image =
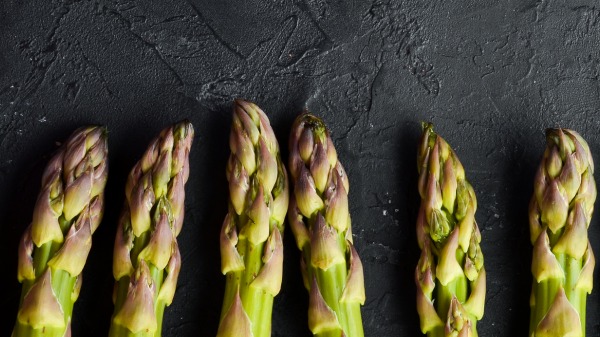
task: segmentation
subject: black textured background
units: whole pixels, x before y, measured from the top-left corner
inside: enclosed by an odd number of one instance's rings
[[[237,97],[254,100],[268,113],[287,159],[287,138],[294,116],[305,107],[326,120],[350,179],[350,199],[356,245],[364,263],[368,298],[363,310],[366,336],[419,336],[413,273],[418,257],[414,226],[419,199],[416,187],[416,150],[421,120],[431,120],[459,155],[480,202],[476,217],[482,232],[488,279],[486,314],[478,326],[481,336],[527,336],[531,249],[528,237],[527,212],[534,172],[544,146],[544,128],[557,126],[574,128],[587,139],[596,158],[600,158],[600,82],[600,7],[597,1],[519,0],[374,1],[280,0],[161,0],[97,1],[0,0],[0,204],[1,304],[0,336],[9,336],[16,315],[20,286],[16,278],[17,243],[28,222],[39,187],[41,172],[52,150],[76,128],[87,123],[106,124],[109,130],[110,168],[104,221],[94,236],[93,248],[85,269],[82,293],[75,307],[73,336],[106,336],[112,311],[112,246],[126,175],[158,131],[170,123],[189,117],[197,132],[191,155],[191,174],[187,189],[185,225],[179,239],[184,261],[175,302],[166,312],[163,337],[216,335],[225,278],[220,274],[218,234],[227,204],[225,171],[232,100]],[[288,229],[285,239],[285,272],[282,293],[276,298],[272,336],[307,336],[307,296],[300,279],[297,250]],[[600,336],[600,287],[598,282],[588,301],[588,336]],[[600,216],[593,219],[589,234],[593,246],[600,252]]]

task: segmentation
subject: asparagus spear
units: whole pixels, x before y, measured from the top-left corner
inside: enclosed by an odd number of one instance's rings
[[[237,99],[234,104],[233,121],[230,136],[231,153],[226,170],[230,193],[229,209],[223,224],[220,237],[220,243],[222,271],[226,278],[226,286],[222,309],[221,319],[217,337],[271,337],[271,318],[274,297],[279,293],[282,281],[283,255],[282,236],[289,198],[287,171],[280,160],[279,146],[267,117],[263,111],[253,103]]]
[[[309,292],[308,326],[315,336],[330,337],[364,337],[361,315],[361,306],[365,300],[364,276],[361,261],[353,244],[348,201],[349,182],[343,167],[338,160],[337,154],[327,128],[321,119],[309,113],[304,113],[296,118],[292,128],[289,146],[289,167],[294,187],[288,213],[289,221],[298,247],[302,252],[301,268],[305,286]]]
[[[529,209],[530,232],[533,249],[532,272],[534,280],[532,288],[530,304],[531,308],[530,336],[540,337],[585,336],[586,296],[592,291],[595,260],[587,234],[597,193],[593,173],[593,160],[587,143],[577,132],[567,129],[548,129],[546,133],[547,145],[535,179],[534,190]]]
[[[142,158],[133,168],[128,178],[125,188],[126,201],[118,225],[115,241],[113,257],[113,275],[116,281],[113,295],[114,307],[109,336],[148,337],[160,337],[162,332],[162,323],[165,307],[171,304],[175,293],[178,276],[181,265],[181,256],[176,239],[182,228],[184,217],[185,184],[189,175],[189,154],[194,134],[192,125],[185,120],[165,129],[151,143]]]
[[[70,137],[57,151],[46,166],[42,179],[42,187],[35,205],[32,222],[25,232],[20,242],[19,251],[18,279],[22,284],[22,292],[19,310],[12,337],[55,336],[70,336],[73,306],[78,297],[82,281],[81,274],[91,248],[93,234],[101,222],[103,211],[103,197],[108,171],[106,128],[91,126],[78,129]]]
[[[480,247],[481,235],[475,220],[475,214],[477,203],[473,188],[465,178],[465,172],[456,154],[445,140],[434,132],[432,124],[425,123],[423,127],[423,133],[418,153],[419,189],[421,201],[417,222],[417,238],[421,253],[415,274],[417,289],[417,307],[420,318],[421,332],[431,337],[446,336],[477,336],[476,322],[483,317],[486,287],[486,277],[482,252]]]

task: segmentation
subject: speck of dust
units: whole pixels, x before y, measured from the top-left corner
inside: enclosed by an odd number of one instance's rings
[[[387,210],[383,210],[383,215],[386,216],[387,214]]]

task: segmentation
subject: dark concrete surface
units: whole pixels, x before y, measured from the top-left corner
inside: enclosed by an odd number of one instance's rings
[[[478,218],[489,281],[485,316],[478,326],[481,337],[528,336],[531,246],[528,239],[527,210],[534,172],[544,147],[544,128],[558,126],[576,129],[588,140],[595,158],[600,158],[600,6],[596,0],[431,1],[217,0],[42,1],[4,0],[0,2],[0,227],[0,253],[2,257],[0,336],[9,336],[16,315],[20,285],[16,280],[17,242],[29,221],[48,154],[77,127],[90,123],[107,125],[109,131],[110,171],[104,221],[94,236],[93,247],[83,275],[83,287],[74,311],[73,336],[106,336],[112,311],[112,247],[126,176],[153,136],[167,124],[189,117],[197,132],[191,155],[191,175],[187,188],[185,224],[179,240],[184,261],[173,305],[166,310],[163,337],[212,336],[216,334],[225,278],[220,274],[218,234],[227,204],[225,171],[232,100],[237,97],[254,100],[267,112],[283,149],[287,147],[288,132],[295,115],[305,107],[326,120],[350,179],[350,199],[356,245],[365,266],[367,300],[362,312],[367,337],[419,336],[413,273],[419,255],[414,228],[419,199],[416,187],[416,149],[422,120],[431,121],[458,153],[479,199]],[[299,255],[288,230],[286,234],[284,286],[274,305],[273,336],[307,336],[307,299],[298,268]],[[596,280],[594,293],[588,298],[588,336],[600,336],[600,286]],[[600,252],[599,215],[592,220],[589,239]]]

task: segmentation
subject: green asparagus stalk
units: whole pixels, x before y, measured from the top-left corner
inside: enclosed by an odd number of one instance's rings
[[[185,121],[166,128],[151,143],[143,156],[130,172],[125,188],[126,201],[117,228],[113,256],[113,273],[115,284],[113,297],[114,309],[109,333],[110,337],[160,337],[162,332],[162,323],[165,307],[172,303],[175,292],[181,264],[181,257],[177,242],[184,220],[185,185],[189,175],[189,156],[194,134],[192,125]]]
[[[283,255],[282,235],[284,228],[284,222],[288,207],[289,195],[287,172],[280,159],[279,146],[267,117],[263,111],[253,103],[237,99],[234,104],[233,121],[230,136],[230,144],[231,152],[226,171],[230,194],[229,207],[221,230],[220,243],[222,272],[226,277],[226,285],[221,317],[217,337],[271,337],[271,320],[274,297],[279,293],[282,281]]]
[[[533,337],[585,337],[586,297],[592,291],[595,260],[587,234],[597,193],[593,173],[593,160],[587,143],[577,132],[567,129],[548,129],[546,133],[547,145],[535,179],[533,196],[530,203],[529,214],[531,241],[533,248],[532,264],[531,268],[534,280],[530,299],[531,315],[529,335]]]
[[[417,306],[422,333],[430,337],[454,336],[477,337],[476,322],[483,317],[486,288],[486,276],[482,251],[480,245],[481,235],[475,219],[477,203],[474,190],[465,177],[465,172],[456,154],[445,140],[434,132],[432,124],[425,123],[418,153],[419,189],[421,200],[417,221],[417,238],[421,253],[415,274],[417,290]]]
[[[298,248],[302,251],[301,268],[305,286],[309,293],[308,325],[313,335],[323,337],[364,337],[360,306],[365,302],[364,276],[361,261],[353,243],[348,202],[349,182],[343,167],[338,160],[336,150],[325,125],[321,119],[309,113],[304,113],[296,118],[292,128],[289,146],[289,167],[295,191],[291,195],[288,214],[290,226],[294,234]]]
[[[82,272],[92,245],[92,235],[98,227],[103,216],[104,188],[107,180],[108,166],[106,128],[91,126],[78,129],[70,137],[57,151],[46,166],[42,179],[42,186],[35,205],[32,221],[25,232],[19,244],[18,279],[22,284],[22,293],[16,323],[12,333],[12,337],[62,337],[71,335],[71,321],[74,304],[78,297],[82,282]]]

